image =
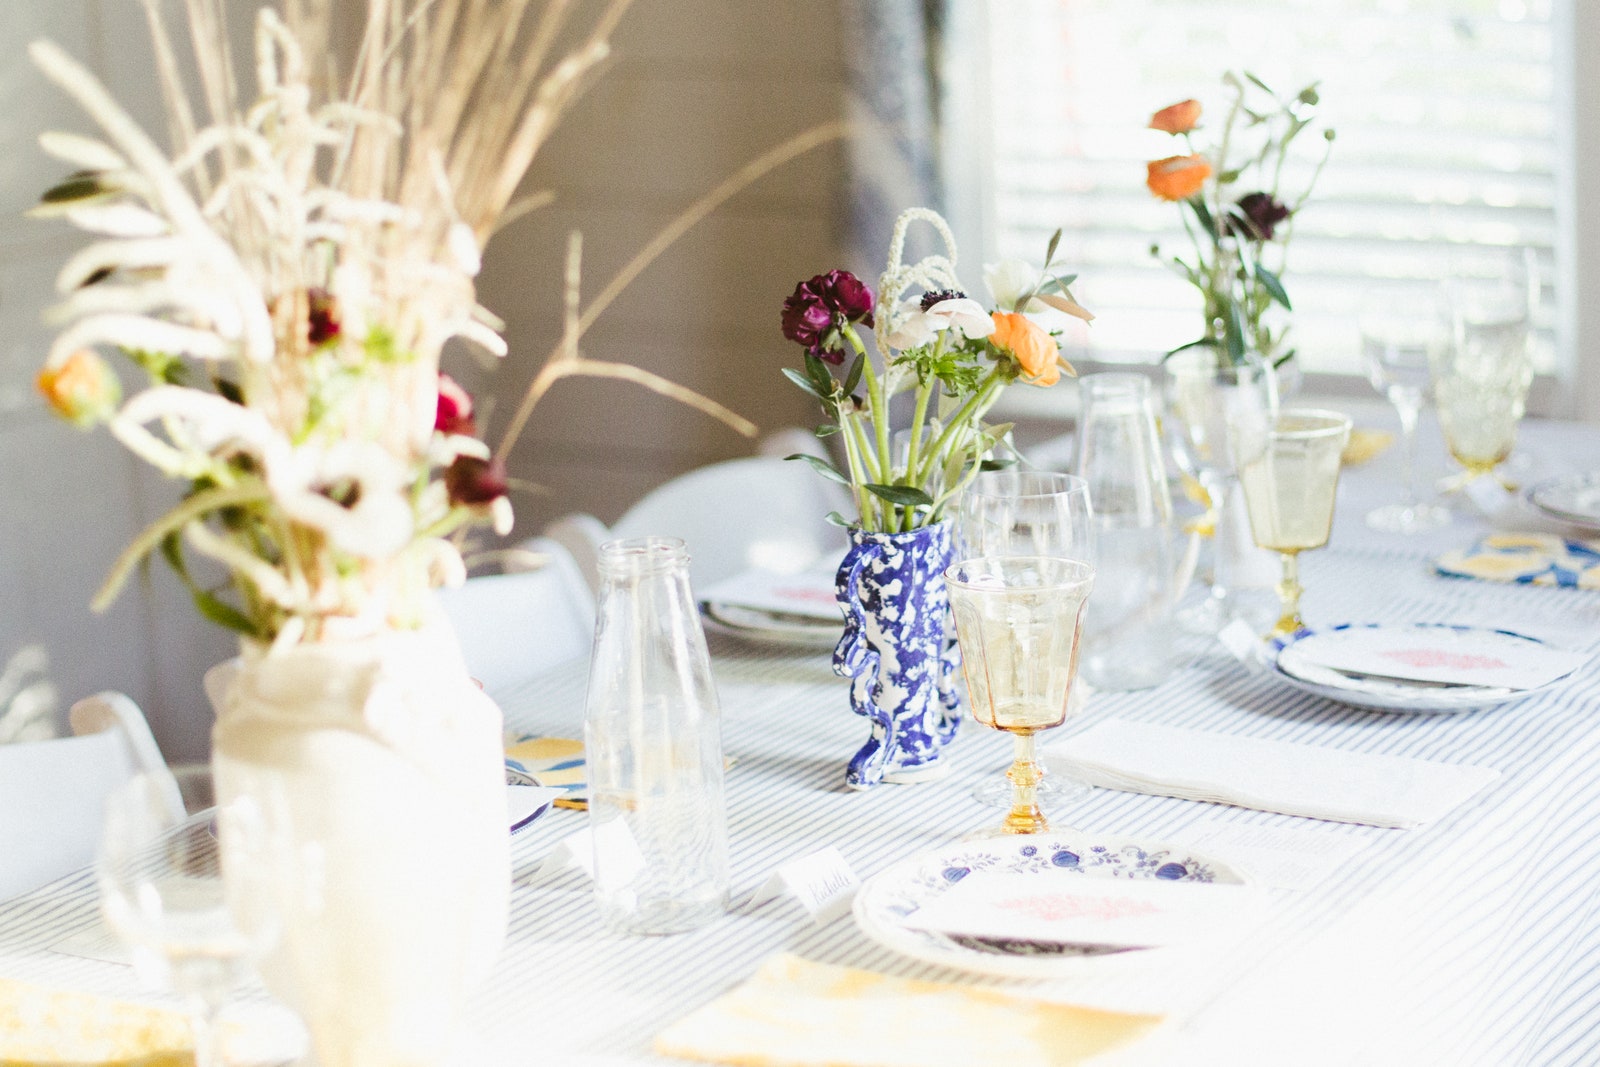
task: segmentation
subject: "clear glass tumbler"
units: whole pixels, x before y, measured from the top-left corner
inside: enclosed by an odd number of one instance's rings
[[[663,934],[692,929],[714,920],[725,911],[729,880],[719,709],[705,639],[688,581],[688,551],[679,538],[647,537],[604,543],[599,553],[601,584],[585,718],[590,825],[595,845],[595,884],[601,916],[610,926],[628,933]]]
[[[1173,511],[1148,377],[1130,373],[1092,374],[1081,379],[1076,472],[1087,483],[1091,514],[1091,557],[1097,576],[1097,591],[1085,617],[1081,671],[1089,684],[1104,690],[1137,690],[1161,684],[1176,665],[1171,614],[1174,590]]]

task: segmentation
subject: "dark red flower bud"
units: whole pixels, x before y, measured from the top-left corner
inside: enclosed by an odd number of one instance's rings
[[[313,287],[307,291],[308,307],[308,340],[312,346],[321,346],[338,338],[341,332],[342,326],[336,299],[333,294],[322,288]]]
[[[1232,212],[1231,227],[1238,236],[1251,240],[1265,241],[1273,239],[1275,226],[1287,219],[1291,213],[1289,208],[1266,192],[1252,192],[1240,198]]]
[[[472,398],[462,387],[446,374],[440,372],[435,430],[447,434],[476,435]]]
[[[498,458],[488,460],[475,456],[459,455],[445,472],[444,481],[452,504],[472,506],[486,505],[505,495],[509,487],[504,462]]]

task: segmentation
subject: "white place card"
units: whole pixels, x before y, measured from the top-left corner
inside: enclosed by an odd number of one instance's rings
[[[778,898],[788,898],[797,901],[817,924],[829,922],[848,909],[860,884],[859,879],[835,847],[831,846],[789,862],[777,868],[750,900],[750,905],[759,905]]]
[[[1249,886],[1083,876],[1048,879],[1026,872],[973,871],[941,896],[902,920],[907,927],[955,935],[1057,943],[1134,947],[1168,946],[1211,934],[1248,916],[1259,895]]]
[[[122,942],[98,920],[94,925],[78,932],[50,946],[50,951],[82,958],[123,965],[131,965],[131,957]]]
[[[813,569],[794,574],[783,574],[762,570],[750,570],[723,580],[700,592],[700,599],[704,602],[813,618],[823,621],[837,622],[841,617],[834,590],[833,569],[825,571]]]
[[[1512,503],[1516,498],[1515,494],[1506,489],[1492,473],[1471,479],[1463,488],[1466,495],[1484,514],[1492,516]]]
[[[1341,671],[1414,681],[1534,690],[1581,667],[1589,656],[1518,639],[1491,631],[1458,630],[1448,627],[1357,627],[1314,634],[1296,641],[1291,648],[1301,661]]]
[[[1268,887],[1298,890],[1313,888],[1373,842],[1371,837],[1335,832],[1329,829],[1274,825],[1251,825],[1234,822],[1208,821],[1189,828],[1180,838],[1187,846],[1244,870],[1252,879]]]
[[[1260,662],[1260,652],[1263,642],[1254,628],[1246,619],[1236,619],[1220,631],[1217,636],[1229,653],[1246,666],[1258,666]]]
[[[604,857],[608,864],[620,872],[618,877],[625,880],[629,873],[640,870],[646,861],[624,820],[611,819],[576,832],[558,841],[536,871],[535,878],[540,880],[575,870],[593,879],[598,857]]]

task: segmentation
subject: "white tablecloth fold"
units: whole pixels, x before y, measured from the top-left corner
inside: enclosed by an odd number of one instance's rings
[[[1325,820],[1407,829],[1435,821],[1479,792],[1500,774],[1487,767],[1454,765],[1398,756],[1352,752],[1312,745],[1214,733],[1126,720],[1109,720],[1050,748],[1045,759],[1051,768],[1106,788],[1225,804]]]

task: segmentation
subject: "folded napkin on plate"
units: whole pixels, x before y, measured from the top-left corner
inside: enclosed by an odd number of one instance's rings
[[[183,1014],[138,1004],[115,1001],[83,993],[51,990],[8,979],[0,979],[0,1063],[10,1067],[89,1067],[193,1067],[192,1038],[188,1021]]]
[[[1319,819],[1393,828],[1410,828],[1436,820],[1484,788],[1500,774],[1491,768],[1446,764],[1405,757],[1352,752],[1295,743],[1218,734],[1139,722],[1108,720],[1049,749],[1049,762],[1092,784],[1120,790],[1212,802]]]
[[[1162,1021],[1160,1016],[1113,1013],[1017,997],[989,989],[907,979],[806,961],[783,953],[768,959],[747,982],[667,1028],[656,1040],[655,1051],[664,1055],[751,1067],[964,1067],[974,1064],[1004,1064],[1008,1067],[1065,1067],[1140,1038]]]
[[[1435,560],[1436,571],[1444,576],[1472,578],[1502,582],[1578,588],[1600,588],[1600,540],[1578,540],[1543,534],[1508,534],[1492,534],[1465,550],[1450,550]]]

